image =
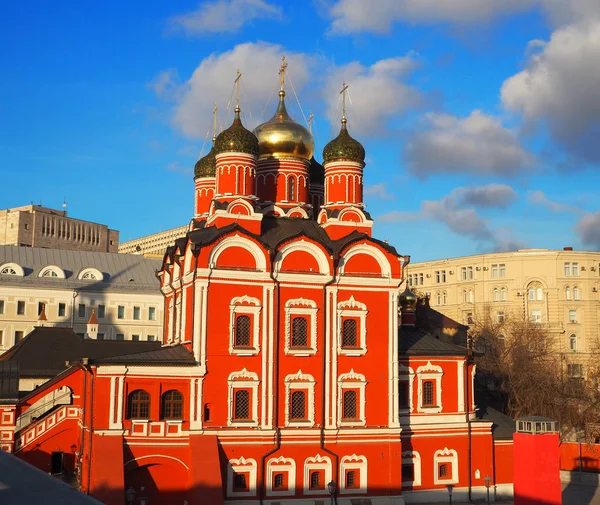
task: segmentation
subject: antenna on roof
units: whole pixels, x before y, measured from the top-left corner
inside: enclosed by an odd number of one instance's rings
[[[67,213],[67,206],[66,197],[65,195],[64,200],[62,206],[65,217]]]

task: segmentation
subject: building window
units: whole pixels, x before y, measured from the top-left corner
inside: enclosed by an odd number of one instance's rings
[[[154,335],[148,335],[147,338],[148,341],[154,341],[156,340],[156,336]]]
[[[125,306],[119,305],[117,311],[117,318],[120,319],[124,319],[125,317]]]
[[[115,336],[115,340],[119,341],[123,341],[124,339],[124,334],[120,333],[117,333]]]
[[[434,465],[435,471],[434,480],[434,484],[449,484],[458,482],[458,456],[456,450],[449,450],[448,448],[444,448],[444,450],[437,450],[434,456]]]
[[[15,343],[19,342],[23,339],[24,335],[24,332],[22,331],[15,331]]]
[[[575,276],[579,276],[579,265],[577,262],[573,262],[575,263],[572,263],[572,275]]]
[[[250,399],[251,395],[249,390],[236,390],[234,393],[234,412],[233,421],[239,421],[250,420]]]
[[[443,371],[441,367],[428,362],[426,365],[421,366],[417,369],[418,385],[418,394],[419,398],[418,407],[418,412],[435,413],[439,413],[442,409],[442,391],[441,386]]]
[[[542,311],[540,310],[532,310],[531,313],[530,318],[530,322],[535,323],[537,324],[542,323]]]
[[[306,395],[306,391],[293,391],[291,394],[290,404],[291,408],[290,417],[290,421],[303,421],[307,420]]]
[[[292,328],[291,347],[298,347],[303,348],[308,347],[308,322],[307,318],[303,317],[293,317],[292,320]]]
[[[295,201],[295,181],[294,177],[290,177],[288,183],[288,201],[292,202]]]
[[[438,477],[440,480],[445,479],[447,479],[449,474],[448,465],[447,463],[440,463],[438,467]]]
[[[503,324],[505,321],[505,315],[504,311],[498,311],[496,315],[496,323],[499,324]]]
[[[127,419],[148,419],[150,411],[150,396],[145,390],[135,390],[128,395],[128,406],[127,413],[128,411]]]
[[[423,381],[423,396],[422,405],[428,407],[432,406],[436,406],[435,404],[434,381]]]
[[[154,307],[149,307],[148,310],[148,317],[149,321],[155,321],[156,319],[156,308]]]
[[[134,306],[133,311],[133,319],[136,320],[140,320],[140,307]]]
[[[4,300],[0,300],[0,315],[4,314],[4,308],[5,304]]]
[[[466,281],[467,279],[467,269],[466,267],[462,267],[461,270],[461,279],[462,281]]]
[[[566,300],[570,300],[571,298],[571,292],[570,287],[566,287],[565,292],[565,298]]]
[[[577,311],[575,310],[569,310],[569,322],[572,323],[577,323]]]
[[[358,471],[356,470],[350,470],[346,472],[345,481],[345,488],[348,489],[354,489],[359,487]]]
[[[578,300],[580,299],[579,294],[579,290],[577,286],[576,286],[574,287],[573,288],[573,298],[574,300]]]
[[[495,302],[500,301],[500,292],[498,288],[494,288],[493,293],[493,301]]]
[[[86,314],[86,305],[84,304],[79,304],[78,307],[78,317],[81,318],[85,318]]]
[[[247,497],[256,495],[256,483],[257,465],[255,459],[246,459],[242,457],[236,460],[230,460],[227,472],[227,497]]]
[[[267,488],[267,496],[278,495],[292,496],[295,494],[296,478],[296,464],[294,460],[282,456],[276,459],[274,457],[267,462],[267,468],[266,481],[272,483]]]
[[[568,364],[567,367],[567,374],[568,378],[582,378],[584,377],[583,368],[583,364]]]
[[[275,473],[273,477],[273,482],[272,486],[273,490],[285,490],[288,488],[285,484],[285,474],[283,473]]]
[[[474,324],[473,312],[466,312],[464,315],[464,319],[466,323],[466,324],[470,325]]]
[[[407,451],[402,453],[402,482],[403,486],[412,487],[416,487],[421,485],[421,461],[420,454],[417,452]]]
[[[341,484],[340,493],[343,494],[367,493],[367,460],[365,456],[354,454],[350,456],[345,456],[341,459],[340,468],[340,478]]]
[[[435,271],[435,275],[436,283],[445,283],[446,281],[446,271],[444,270],[440,270],[442,271]]]
[[[342,407],[342,420],[354,420],[358,419],[358,396],[357,391],[353,390],[347,390],[343,392]]]
[[[251,341],[250,331],[251,329],[251,323],[250,316],[244,315],[239,315],[236,317],[235,332],[235,347],[250,347]]]
[[[205,403],[203,407],[203,420],[206,422],[210,422],[211,420],[211,406],[209,403]]]
[[[132,334],[132,341],[139,341],[140,339],[140,335],[138,334]]]
[[[462,296],[463,300],[463,303],[467,303],[468,301],[468,294],[466,290],[463,290]]]
[[[324,484],[322,482],[321,471],[314,471],[310,473],[310,482],[309,487],[311,490],[322,489],[324,488]]]
[[[471,288],[471,290],[469,290],[469,301],[470,303],[474,303],[474,292]]]
[[[58,316],[61,317],[65,317],[66,313],[66,304],[64,303],[59,303],[58,306]]]
[[[423,285],[424,283],[424,275],[423,273],[419,273],[418,276],[418,283],[419,285]]]
[[[249,490],[248,481],[248,475],[245,473],[238,473],[234,473],[233,486],[234,491],[240,491],[244,492]]]
[[[37,315],[39,316],[42,312],[45,306],[45,302],[38,302],[38,308]]]
[[[17,315],[25,315],[25,301],[19,300],[17,303]]]
[[[506,301],[507,299],[507,290],[504,286],[501,290],[501,301]]]
[[[569,340],[569,344],[571,352],[572,351],[577,351],[577,337],[575,334],[571,334]]]
[[[358,346],[357,329],[357,321],[353,319],[343,319],[342,338],[342,347],[347,348],[355,348]]]
[[[171,390],[166,392],[162,395],[162,419],[173,419],[177,420],[182,419],[183,415],[183,395],[179,391],[175,390]]]
[[[99,304],[97,307],[97,317],[101,319],[105,318],[106,310],[105,305],[103,304]]]

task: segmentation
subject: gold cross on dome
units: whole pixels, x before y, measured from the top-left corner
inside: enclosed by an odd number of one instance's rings
[[[284,90],[285,80],[285,72],[288,66],[288,64],[286,60],[285,55],[283,55],[281,64],[279,72],[281,83],[281,90]]]
[[[340,93],[342,96],[342,121],[346,121],[346,94],[348,90],[349,87],[344,80],[342,90],[341,89]]]
[[[215,102],[213,112],[213,143],[216,139],[217,131],[217,116],[218,106]]]
[[[239,108],[240,102],[240,83],[242,75],[242,74],[238,68],[237,72],[237,76],[234,82],[236,89],[236,108]]]
[[[312,130],[314,118],[314,114],[311,111],[307,120],[307,122],[309,127],[309,131],[312,135]]]

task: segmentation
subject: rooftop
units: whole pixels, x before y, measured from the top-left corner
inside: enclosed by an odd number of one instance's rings
[[[407,356],[465,356],[467,352],[467,348],[443,341],[431,335],[423,330],[413,327],[403,326],[399,328],[399,354]]]

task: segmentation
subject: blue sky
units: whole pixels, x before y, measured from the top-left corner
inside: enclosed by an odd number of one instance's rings
[[[70,215],[106,224],[120,231],[122,241],[188,223],[193,211],[193,166],[201,151],[208,149],[213,102],[219,103],[219,127],[229,126],[233,112],[228,105],[237,68],[243,72],[242,106],[246,125],[252,127],[273,115],[278,63],[284,53],[289,61],[289,74],[301,105],[288,85],[288,108],[298,122],[313,111],[318,160],[325,143],[338,133],[339,90],[344,79],[350,84],[349,129],[368,151],[365,178],[366,203],[375,221],[375,236],[389,241],[415,261],[523,247],[600,249],[599,178],[600,144],[600,3],[595,0],[320,0],[309,2],[277,2],[273,0],[227,0],[203,2],[107,1],[102,3],[29,1],[3,3],[0,14],[0,64],[0,171],[3,182],[0,209],[35,202],[59,208],[66,196]]]

